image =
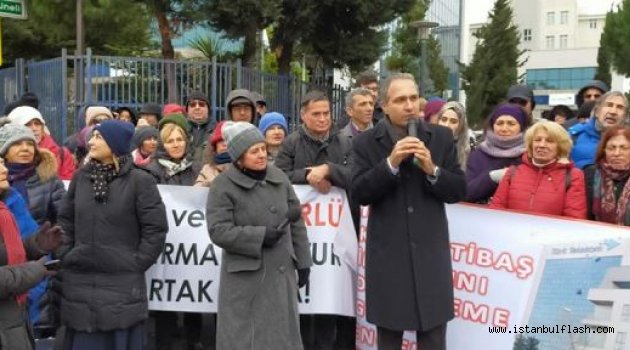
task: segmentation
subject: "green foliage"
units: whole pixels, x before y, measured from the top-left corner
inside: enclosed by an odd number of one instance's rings
[[[418,36],[418,30],[411,25],[412,22],[423,20],[430,3],[429,1],[419,0],[415,0],[408,12],[403,15],[399,25],[393,34],[393,43],[391,55],[386,58],[386,64],[389,70],[399,72],[407,72],[413,74],[416,80],[420,81],[420,72],[421,68],[420,63],[421,53],[421,42]]]
[[[599,80],[605,83],[609,86],[611,86],[612,77],[611,72],[611,66],[609,49],[604,42],[603,38],[604,34],[600,38],[600,46],[598,50],[597,59],[598,66],[595,74],[594,79]]]
[[[225,40],[215,35],[214,36],[200,37],[194,40],[189,40],[188,44],[193,48],[201,52],[208,60],[212,60],[213,57],[216,57],[217,61],[220,62],[232,61],[238,58],[242,55],[242,47],[237,48],[237,50],[226,50],[226,40]]]
[[[604,47],[611,63],[617,72],[626,76],[630,76],[630,62],[628,58],[630,54],[630,0],[624,0],[619,6],[617,12],[609,12],[607,15],[604,30],[600,40],[600,48]],[[600,63],[599,51],[598,53],[598,63]]]
[[[38,59],[58,57],[62,48],[66,47],[72,50],[76,45],[75,1],[32,0],[28,2],[28,20],[19,20],[6,18],[2,20],[3,44],[3,50],[5,62],[10,64],[17,58]],[[94,53],[110,55],[138,55],[151,47],[149,27],[150,19],[145,8],[141,4],[131,3],[127,0],[100,0],[83,2],[85,33],[85,47],[91,47]]]
[[[448,88],[448,76],[449,70],[440,55],[441,53],[441,46],[438,40],[431,35],[427,41],[427,65],[429,73],[429,76],[433,83],[433,91],[431,93],[435,95],[442,96]]]
[[[539,349],[538,344],[539,346],[540,341],[534,337],[528,337],[521,335],[523,334],[517,334],[515,342],[513,346],[513,350],[537,350]]]
[[[463,89],[467,95],[466,104],[469,123],[473,125],[479,125],[497,104],[504,100],[509,87],[517,82],[517,68],[523,65],[525,61],[519,61],[524,51],[519,50],[520,33],[512,21],[512,10],[509,4],[509,0],[496,0],[493,9],[489,15],[489,23],[481,27],[475,35],[478,39],[474,55],[469,65],[461,65],[461,75],[463,82]]]

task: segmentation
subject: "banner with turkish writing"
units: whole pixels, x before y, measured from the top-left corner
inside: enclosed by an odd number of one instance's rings
[[[208,192],[207,188],[159,185],[159,190],[166,207],[169,225],[169,230],[163,252],[156,263],[146,273],[150,310],[158,310],[196,312],[216,312],[221,260],[221,248],[213,244],[209,237],[205,217],[205,209]],[[328,194],[319,194],[309,186],[293,186],[302,205],[302,215],[307,228],[314,263],[308,284],[300,290],[300,313],[312,313],[335,314],[353,316],[355,303],[353,270],[356,264],[357,241],[345,191],[333,187]]]
[[[622,287],[630,285],[630,232],[629,228],[582,221],[494,210],[468,205],[448,205],[447,212],[450,233],[453,274],[455,319],[447,324],[447,349],[461,350],[476,349],[563,349],[580,348],[589,344],[598,344],[614,346],[617,336],[609,329],[603,331],[598,326],[616,324],[615,315],[622,315],[623,297],[630,304],[630,288]],[[357,325],[357,348],[364,350],[377,349],[376,328],[365,320],[365,239],[369,209],[363,208],[358,264]],[[410,350],[423,348],[415,340],[415,332],[406,332],[401,349]],[[626,317],[630,319],[629,305]]]

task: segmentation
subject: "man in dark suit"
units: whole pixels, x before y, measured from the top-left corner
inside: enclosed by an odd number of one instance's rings
[[[464,175],[458,163],[451,131],[438,125],[431,125],[419,120],[416,129],[417,137],[407,136],[408,119],[419,117],[419,91],[412,75],[406,74],[394,74],[381,87],[382,106],[386,116],[384,120],[371,129],[353,139],[352,195],[361,205],[370,205],[370,211],[367,237],[366,286],[367,320],[378,327],[378,350],[401,349],[403,330],[416,330],[421,349],[446,349],[446,323],[454,317],[453,302],[452,269],[447,221],[444,204],[457,202],[464,198],[466,185]]]

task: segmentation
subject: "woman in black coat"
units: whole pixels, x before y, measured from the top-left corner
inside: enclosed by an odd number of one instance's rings
[[[60,274],[61,286],[61,323],[68,327],[62,344],[63,349],[119,350],[145,349],[144,321],[148,318],[148,305],[145,272],[156,260],[162,250],[168,228],[165,209],[155,181],[145,172],[135,168],[129,153],[130,143],[134,130],[130,123],[114,120],[109,120],[96,125],[88,144],[90,160],[73,176],[67,195],[62,203],[59,222],[67,233],[68,241],[59,252],[62,262]]]

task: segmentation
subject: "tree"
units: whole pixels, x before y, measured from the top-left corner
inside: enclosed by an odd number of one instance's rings
[[[289,74],[295,48],[299,45],[303,51],[315,55],[328,66],[333,67],[349,66],[352,70],[362,68],[376,61],[382,52],[386,37],[384,31],[376,28],[389,22],[408,9],[414,0],[334,0],[312,1],[278,0],[213,0],[208,2],[205,12],[210,22],[216,28],[225,31],[230,38],[245,38],[243,61],[251,63],[255,53],[254,45],[256,32],[271,25],[274,33],[271,39],[272,50],[277,58],[279,74]]]
[[[54,1],[28,1],[28,20],[3,19],[3,50],[6,62],[11,63],[17,58],[39,59],[55,57],[59,56],[62,48],[76,48],[76,32],[75,1]],[[94,53],[98,54],[121,55],[137,55],[151,47],[150,34],[150,18],[142,5],[123,0],[97,0],[84,2],[84,18],[86,38],[86,46],[91,47]]]
[[[525,61],[519,61],[524,51],[519,49],[520,35],[518,29],[512,22],[512,10],[509,4],[509,0],[497,0],[489,15],[490,21],[479,29],[475,36],[478,40],[473,58],[469,65],[460,65],[461,76],[463,81],[463,89],[467,95],[466,106],[468,119],[473,125],[478,124],[488,115],[494,107],[503,100],[509,87],[517,82],[517,68],[523,65]]]
[[[605,48],[612,66],[618,72],[630,77],[630,62],[627,58],[630,53],[630,22],[630,0],[624,0],[618,7],[616,12],[609,12],[606,17],[605,26],[600,41],[600,46]],[[600,58],[598,52],[598,64]]]
[[[427,65],[429,73],[429,76],[433,83],[433,91],[429,93],[432,93],[443,97],[444,91],[448,90],[448,76],[449,70],[441,57],[441,46],[438,40],[431,35],[427,41]]]
[[[521,335],[523,334],[517,334],[515,342],[513,346],[513,350],[539,350],[538,346],[540,342],[539,340],[534,337],[528,337]]]
[[[429,1],[419,0],[415,0],[409,11],[402,16],[399,25],[393,34],[393,43],[391,55],[386,58],[386,65],[390,71],[405,72],[413,74],[417,81],[420,81],[421,42],[418,36],[417,29],[410,24],[417,21],[423,20],[430,3]]]
[[[609,49],[606,45],[603,39],[604,34],[602,33],[600,40],[600,46],[598,50],[597,59],[598,66],[595,74],[594,79],[599,80],[605,83],[609,86],[611,86],[612,77],[611,72],[611,67]]]

